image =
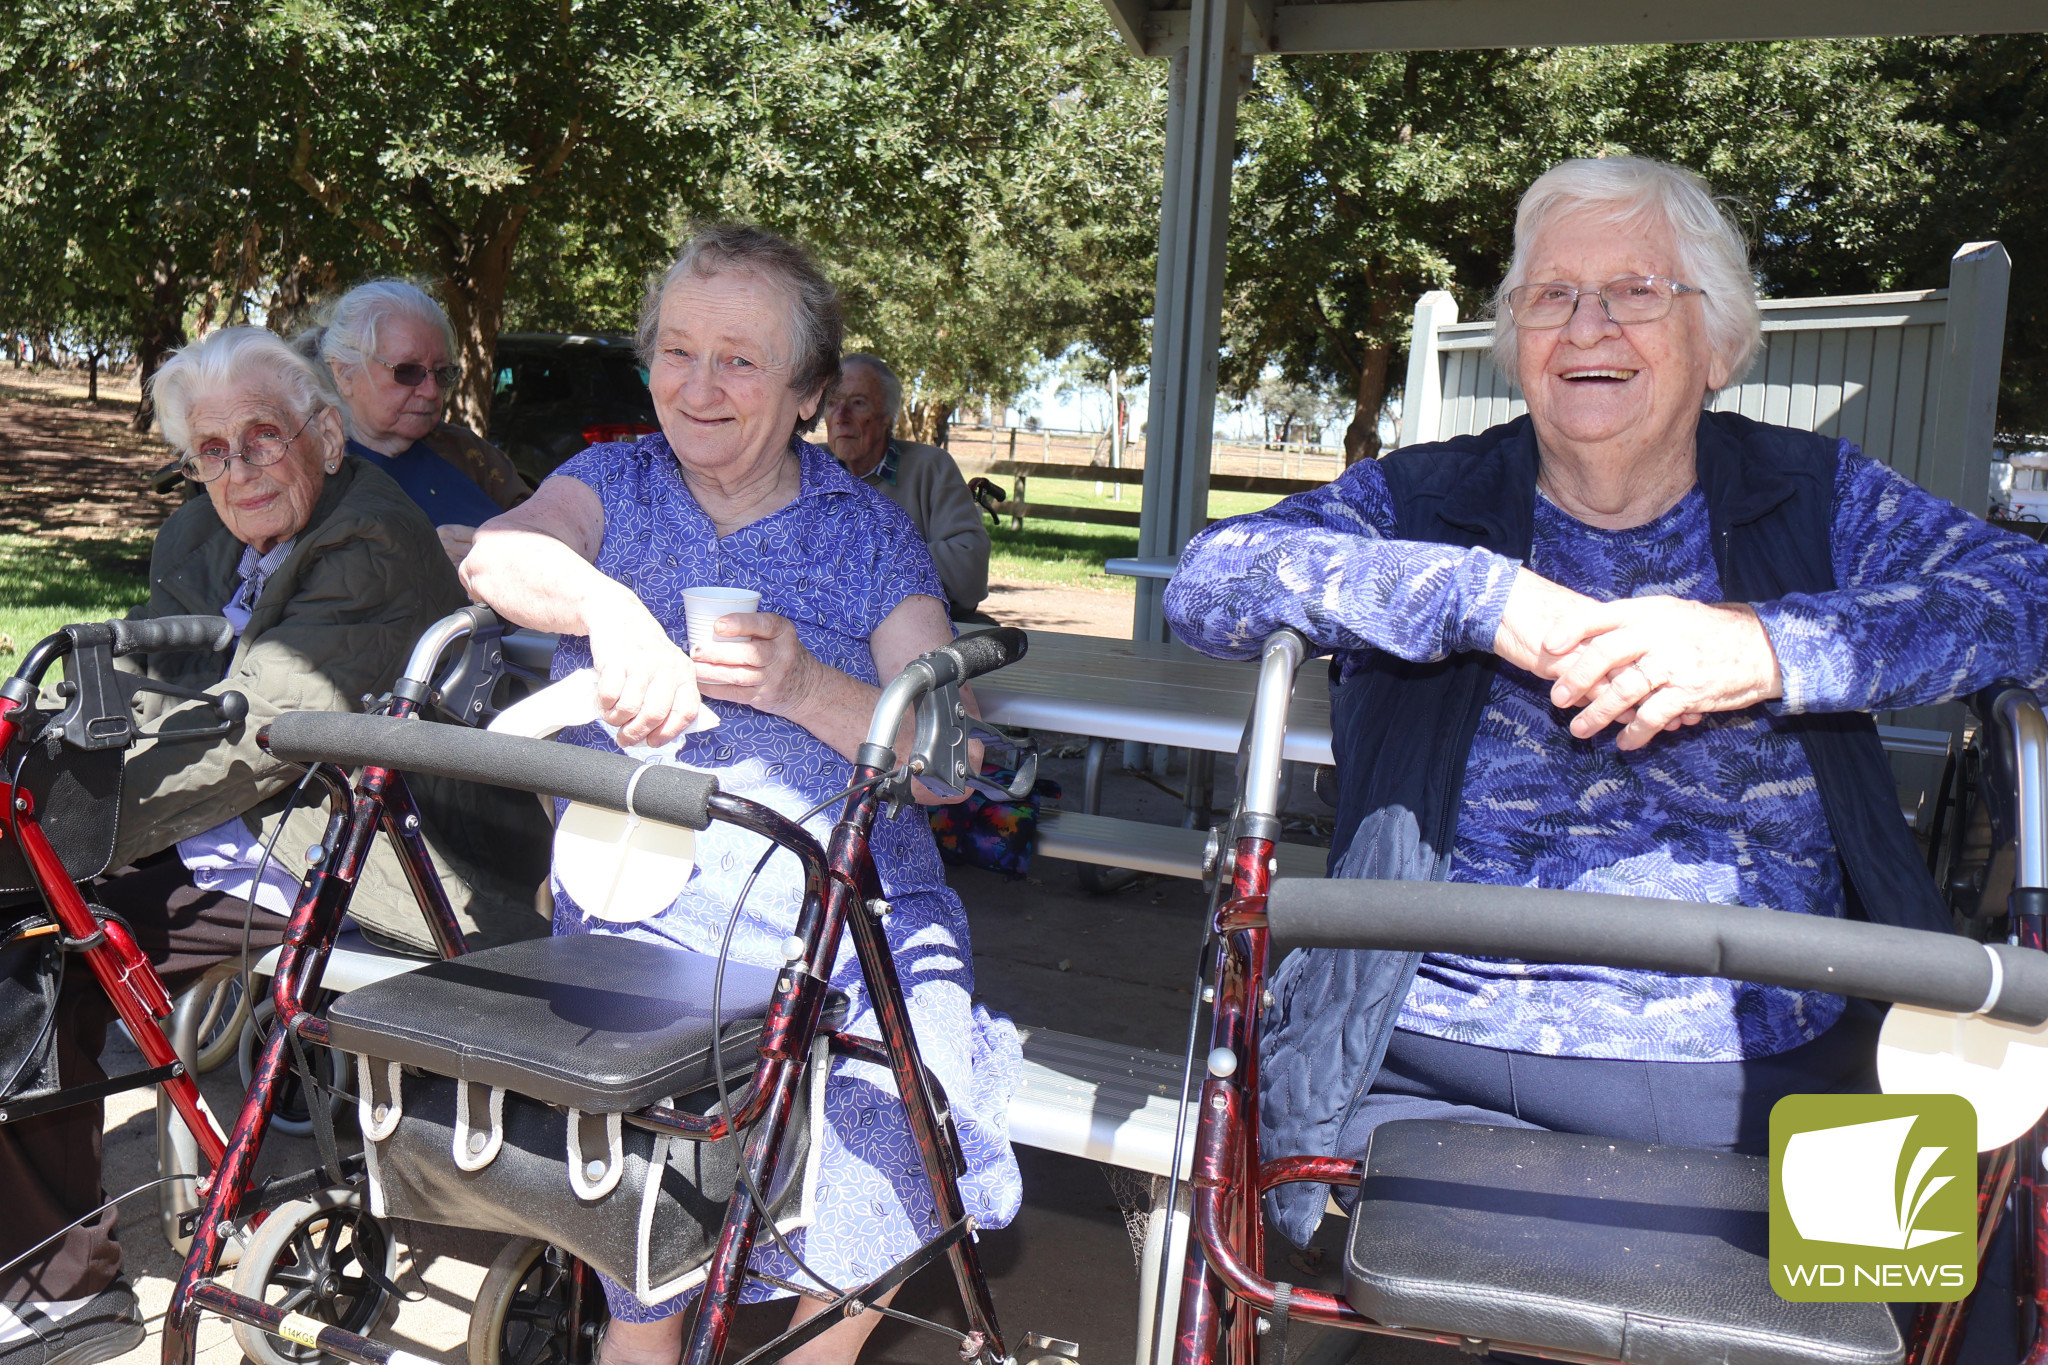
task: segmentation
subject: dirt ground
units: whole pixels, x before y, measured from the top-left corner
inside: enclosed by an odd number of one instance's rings
[[[149,476],[167,461],[165,447],[153,436],[135,434],[130,428],[138,397],[133,382],[103,379],[98,406],[87,406],[84,376],[63,372],[36,373],[0,367],[0,532],[91,537],[114,531],[155,528],[178,503],[148,490]]]

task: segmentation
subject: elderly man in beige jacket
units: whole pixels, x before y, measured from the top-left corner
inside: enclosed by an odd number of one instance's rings
[[[857,353],[844,358],[827,416],[828,445],[841,464],[903,508],[917,525],[935,562],[955,620],[969,619],[987,593],[991,541],[962,473],[949,453],[937,447],[894,439],[890,433],[901,407],[902,383],[889,366],[875,355]]]

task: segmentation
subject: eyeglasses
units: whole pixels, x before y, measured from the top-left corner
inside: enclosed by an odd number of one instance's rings
[[[226,441],[207,441],[179,462],[179,470],[188,478],[197,483],[209,483],[219,478],[226,472],[229,460],[240,459],[251,469],[273,466],[281,460],[291,445],[304,431],[313,419],[310,415],[298,431],[286,436],[271,426],[258,426],[246,437],[242,449],[236,452]]]
[[[394,380],[402,387],[413,388],[421,386],[431,374],[441,390],[451,389],[460,377],[461,369],[452,363],[431,368],[416,362],[409,362],[393,365],[377,360],[379,365],[391,371]]]
[[[1520,328],[1547,329],[1565,326],[1574,317],[1582,297],[1596,295],[1608,320],[1624,325],[1652,322],[1668,314],[1676,295],[1705,293],[1701,290],[1668,278],[1652,275],[1628,275],[1611,280],[1594,290],[1583,290],[1565,282],[1526,284],[1508,291],[1505,301],[1512,319]]]

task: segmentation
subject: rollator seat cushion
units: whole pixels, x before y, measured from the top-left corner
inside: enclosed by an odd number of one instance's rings
[[[702,1089],[713,1082],[711,999],[716,960],[713,956],[604,933],[529,940],[482,950],[363,987],[336,1000],[328,1013],[332,1046],[593,1113],[627,1111]],[[778,972],[730,961],[725,970],[720,1007],[723,1065],[735,1089],[749,1079]],[[826,1007],[826,1026],[835,1027],[845,1018],[846,999],[834,992]]]
[[[1372,1134],[1346,1252],[1346,1297],[1353,1307],[1380,1323],[1480,1337],[1508,1351],[1517,1345],[1578,1353],[1643,1365],[1811,1365],[1888,1365],[1903,1358],[1902,1341],[1885,1304],[1790,1303],[1778,1298],[1768,1282],[1768,1164],[1761,1158],[1555,1133],[1432,1120],[1386,1122]]]

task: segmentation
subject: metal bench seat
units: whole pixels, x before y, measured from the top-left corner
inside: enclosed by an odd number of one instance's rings
[[[606,933],[527,940],[428,964],[343,994],[328,1010],[330,1044],[340,1050],[513,1091],[544,1102],[596,1113],[618,1113],[701,1090],[713,1082],[710,1004],[715,957]],[[728,1080],[737,1087],[752,1075],[764,1017],[779,973],[736,962],[726,965],[721,996],[721,1056]],[[836,1028],[846,1015],[846,997],[835,992],[828,1000],[825,1028]]]
[[[1643,1365],[1890,1365],[1904,1356],[1900,1334],[1883,1303],[1787,1303],[1772,1290],[1768,1269],[1768,1177],[1763,1158],[1556,1133],[1433,1120],[1405,1120],[1382,1124],[1372,1135],[1346,1249],[1345,1294],[1353,1308],[1385,1325],[1457,1334],[1513,1348],[1562,1351]]]
[[[1043,856],[1162,875],[1202,880],[1209,832],[1071,811],[1045,811],[1039,818],[1036,852]],[[1323,878],[1328,849],[1284,843],[1276,847],[1282,877]]]

